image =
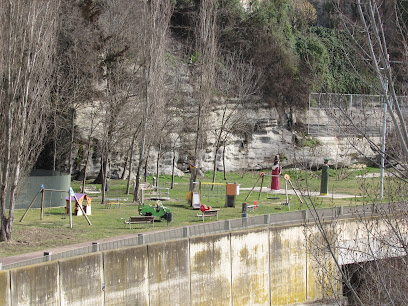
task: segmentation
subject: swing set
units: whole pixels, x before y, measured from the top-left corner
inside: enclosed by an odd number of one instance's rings
[[[206,204],[210,204],[210,200],[212,201],[219,202],[223,200],[225,201],[225,207],[235,207],[235,199],[236,195],[239,195],[239,185],[234,183],[233,184],[225,183],[199,182],[193,182],[194,186],[198,186],[198,188],[195,187],[194,190],[198,189],[198,193],[197,191],[187,193],[186,197],[191,203],[194,209],[199,209],[202,203],[201,198]]]
[[[297,191],[294,187],[290,179],[290,176],[287,174],[284,175],[285,183],[285,187],[286,203],[284,204],[288,205],[288,206],[290,210],[290,205],[288,197],[288,182],[301,203],[303,204],[304,203]],[[253,191],[257,185],[260,179],[261,179],[261,184],[259,193],[258,198],[259,201],[262,193],[264,178],[265,176],[272,177],[272,175],[265,174],[264,172],[261,172],[259,176],[254,185],[246,197],[245,200],[246,201]]]
[[[77,205],[76,206],[81,210],[89,225],[92,225],[87,215],[80,204],[80,202],[72,188],[71,186],[69,190],[70,191],[62,190],[50,189],[46,189],[42,184],[40,189],[36,194],[25,212],[21,218],[19,222],[22,222],[25,217],[39,195],[41,194],[41,203],[40,216],[40,220],[43,220],[44,214],[44,206],[45,194],[46,192],[50,192],[51,196],[49,201],[50,205],[49,206],[51,210],[51,206],[52,192],[53,192],[61,193],[61,197],[63,193],[68,194],[69,203],[68,207],[68,211],[70,222],[70,228],[72,228],[72,214],[71,199],[72,197],[75,201]]]
[[[203,182],[199,182],[199,189],[200,195],[203,200],[206,199],[206,202],[209,203],[211,199],[216,201],[217,202],[225,198],[225,190],[222,186],[226,186],[226,183],[217,183]]]

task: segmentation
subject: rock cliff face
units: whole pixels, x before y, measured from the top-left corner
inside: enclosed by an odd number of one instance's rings
[[[356,138],[316,137],[309,143],[303,141],[305,132],[294,132],[289,129],[288,118],[289,110],[273,108],[268,103],[258,102],[249,108],[244,109],[245,116],[240,124],[250,127],[251,133],[247,136],[231,136],[225,148],[225,165],[226,171],[254,170],[271,168],[275,154],[280,154],[282,166],[308,167],[322,165],[324,158],[330,158],[330,165],[348,165],[352,163],[364,162],[366,157],[375,158],[375,154],[363,139]],[[180,78],[180,91],[190,100],[192,107],[196,104],[193,99],[194,87],[188,65],[180,61],[167,69],[171,78]],[[80,145],[85,150],[88,132],[90,108],[84,108],[79,111],[77,118],[77,125],[79,133],[77,158],[80,162],[76,166],[75,173],[80,173],[83,168],[86,152],[79,150]],[[187,162],[191,161],[194,149],[193,143],[195,135],[192,131],[181,136],[179,145],[180,149],[176,152],[177,168],[176,175],[182,175],[187,169]],[[116,152],[112,152],[110,176],[114,178],[121,177],[124,169],[128,144],[119,142]],[[208,130],[206,141],[207,145],[203,148],[201,161],[198,166],[204,171],[213,170],[215,136]],[[310,0],[317,12],[317,24],[323,26],[328,25],[327,7],[332,2],[328,0]],[[92,159],[88,168],[88,177],[95,177],[100,169],[100,156],[95,145],[91,154]],[[294,114],[291,118],[291,126],[307,126],[307,111],[294,109]],[[173,156],[170,151],[162,156],[160,164],[160,174],[171,174]],[[153,149],[150,153],[148,168],[148,174],[155,174],[157,152]],[[222,111],[215,106],[210,115],[210,122],[220,122],[222,115]],[[222,148],[217,155],[217,167],[218,171],[223,171]],[[183,46],[175,40],[171,46],[176,50],[182,50]],[[241,0],[244,6],[248,6],[251,1]],[[97,89],[103,91],[104,84]],[[373,141],[379,143],[380,138]],[[173,61],[179,61],[176,56]],[[361,153],[357,154],[356,147]],[[94,136],[100,140],[101,136]]]
[[[364,163],[368,158],[375,158],[375,154],[370,148],[369,144],[361,138],[339,137],[308,137],[312,144],[304,144],[303,138],[296,133],[288,130],[286,119],[282,117],[276,109],[270,107],[265,103],[259,103],[251,109],[244,109],[246,116],[242,123],[252,127],[252,135],[245,137],[232,136],[225,148],[225,163],[226,171],[235,171],[271,169],[275,155],[279,154],[281,158],[281,166],[286,167],[317,167],[323,163],[324,158],[330,158],[329,164],[336,166],[347,166],[353,163]],[[176,175],[182,175],[187,169],[187,163],[191,157],[192,148],[191,141],[196,135],[192,132],[181,137],[180,149],[176,154],[177,166]],[[208,132],[207,145],[203,152],[202,162],[198,166],[204,171],[213,170],[214,146],[215,138]],[[125,162],[124,150],[119,150],[111,156],[111,178],[119,178],[122,174]],[[171,174],[171,168],[173,156],[170,151],[161,158],[160,169],[160,174]],[[88,171],[90,177],[96,176],[100,169],[100,158],[96,152],[92,152],[93,157]],[[150,154],[148,168],[148,174],[156,174],[156,159],[157,153],[153,150]],[[307,112],[295,112],[296,123],[307,124]],[[215,108],[211,114],[211,120],[221,120],[222,112]],[[217,160],[217,171],[223,171],[222,153],[220,148]],[[83,122],[79,122],[86,117],[79,114],[77,123],[79,127],[87,125]],[[75,171],[80,172],[83,166],[79,165]],[[373,140],[380,144],[380,138]]]

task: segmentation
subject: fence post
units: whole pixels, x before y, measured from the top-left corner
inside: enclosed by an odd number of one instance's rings
[[[46,251],[44,252],[43,253],[44,258],[43,260],[44,262],[51,261],[52,252]]]
[[[303,210],[303,217],[305,222],[308,222],[309,218],[309,211],[307,210]]]
[[[264,215],[264,224],[269,225],[270,223],[270,215],[268,214],[266,215]]]
[[[248,218],[246,213],[242,213],[242,227],[247,227],[248,222]]]
[[[189,237],[190,235],[190,228],[188,227],[183,227],[183,237]]]
[[[92,242],[92,251],[94,252],[98,252],[100,249],[100,243],[98,242]]]

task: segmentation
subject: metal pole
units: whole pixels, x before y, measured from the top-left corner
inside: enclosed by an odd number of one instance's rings
[[[44,190],[42,187],[41,194],[42,192],[41,197],[41,208],[40,219],[43,220],[43,216],[44,204]]]
[[[382,139],[381,158],[381,166],[380,185],[380,200],[383,200],[384,179],[384,175],[385,157],[385,152],[386,132],[386,119],[387,105],[385,101],[384,102],[384,113],[383,120]]]
[[[71,201],[71,193],[69,190],[68,194],[69,202],[68,210],[69,216],[70,228],[72,228],[72,216]]]

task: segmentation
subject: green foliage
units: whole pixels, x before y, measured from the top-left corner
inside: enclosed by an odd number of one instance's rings
[[[299,144],[300,146],[314,148],[321,145],[321,142],[319,140],[312,137],[303,137]]]
[[[318,75],[322,75],[324,79],[330,77],[329,64],[330,66],[330,58],[329,53],[326,47],[320,39],[316,36],[312,35],[306,36],[300,35],[297,40],[296,45],[296,49],[301,58],[307,63],[314,74]]]
[[[343,33],[333,29],[318,27],[311,27],[306,34],[299,34],[296,46],[297,51],[302,59],[307,64],[313,75],[317,77],[314,86],[314,91],[321,91],[345,93],[364,93],[369,91],[367,85],[363,82],[361,77],[354,67],[359,67],[359,72],[364,71],[363,67],[359,64],[359,60],[355,55],[354,57],[348,52],[344,52],[349,43]]]

